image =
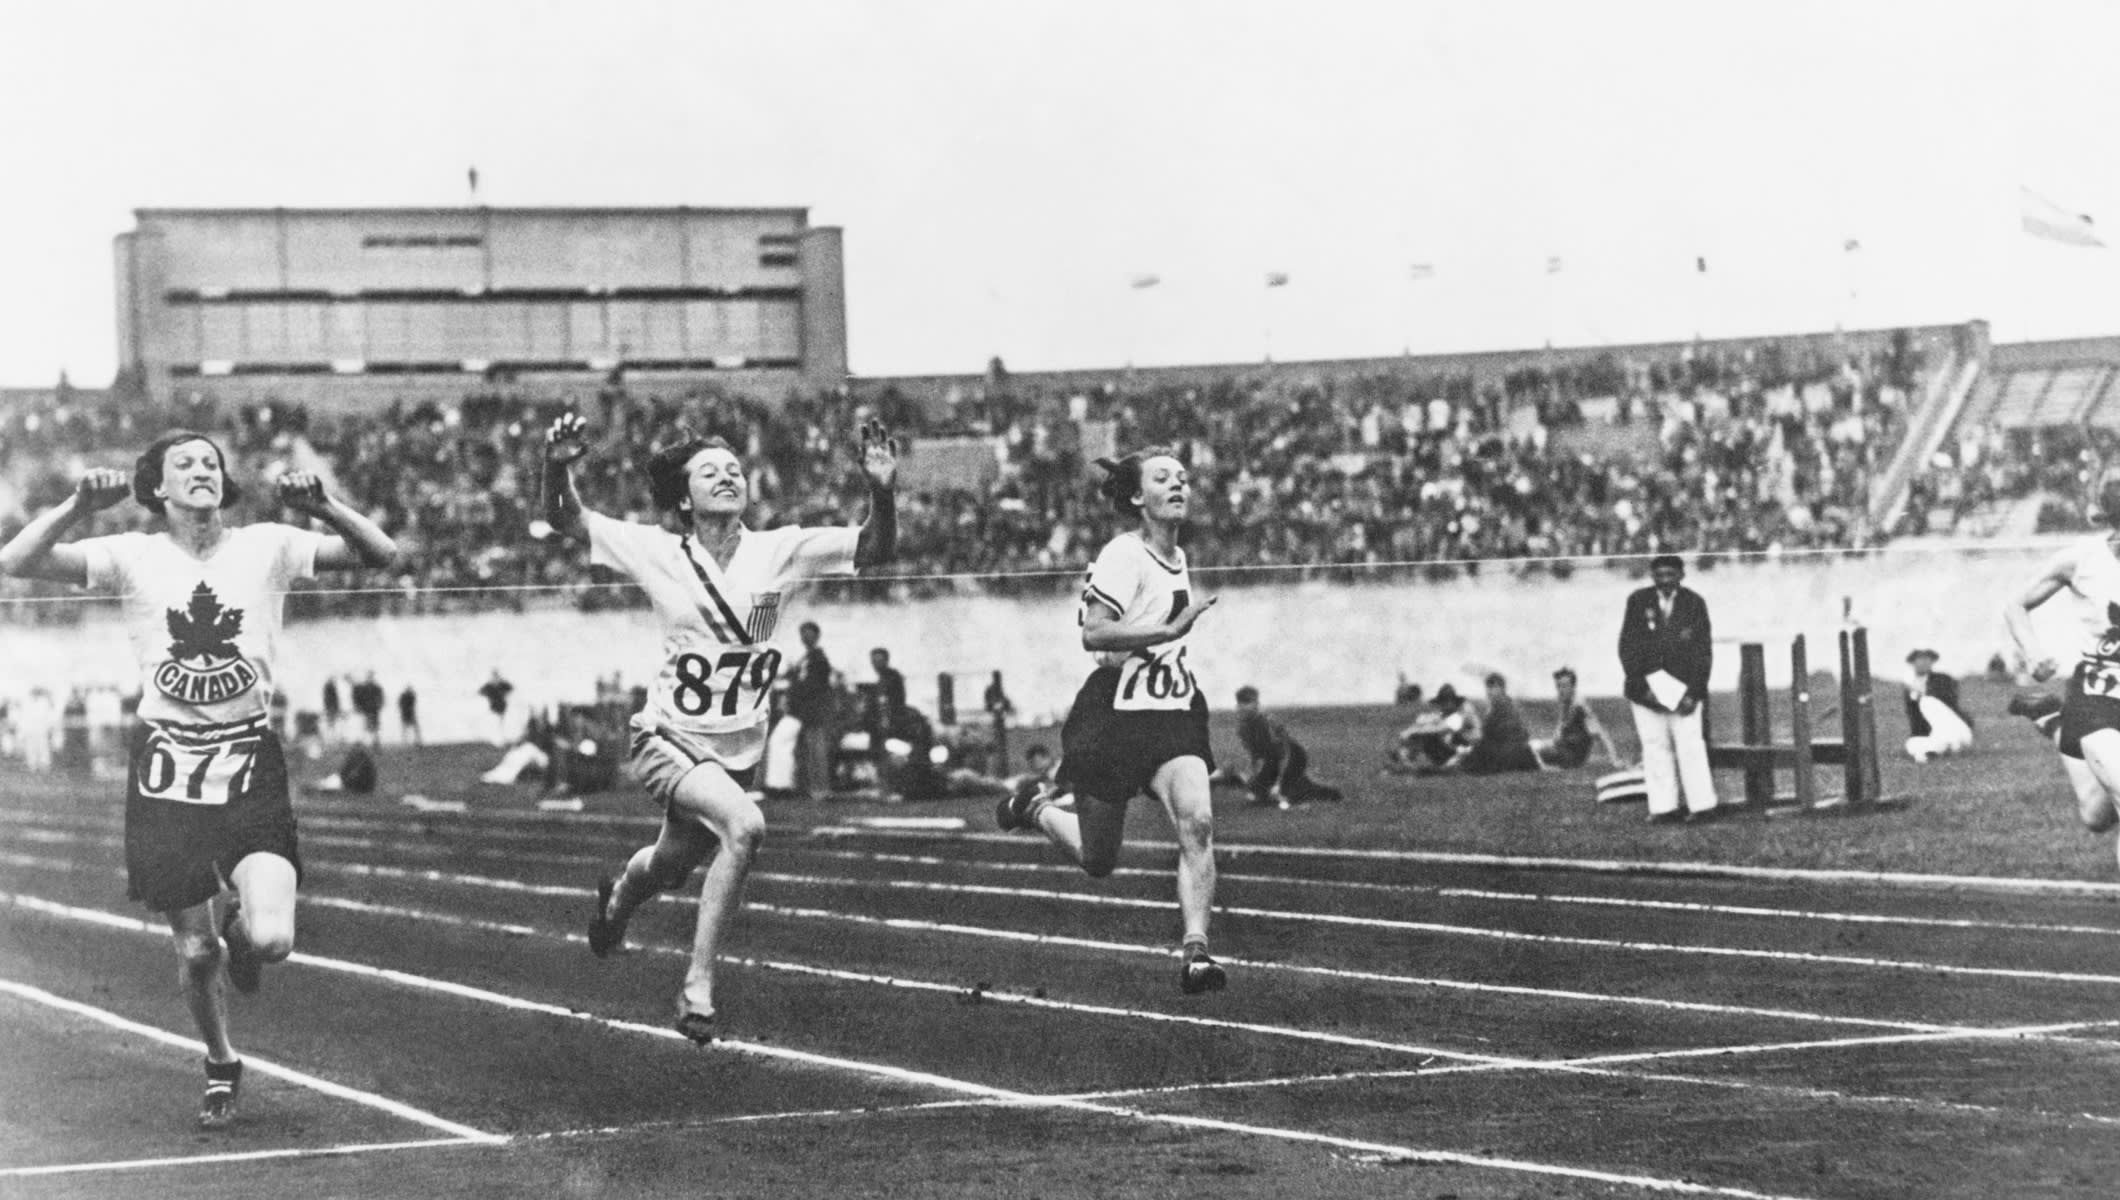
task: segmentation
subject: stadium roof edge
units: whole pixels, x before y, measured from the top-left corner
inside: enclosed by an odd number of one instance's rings
[[[1009,368],[1010,377],[1050,382],[1106,380],[1119,375],[1146,379],[1182,377],[1190,373],[1257,376],[1343,369],[1471,369],[1581,363],[1606,355],[1673,353],[1697,346],[1723,348],[1796,339],[1875,342],[1903,330],[1915,336],[1944,336],[1966,327],[1967,321],[1840,330],[1794,330],[1733,335],[1713,338],[1541,347],[1503,347],[1335,358],[1142,365],[1039,368]],[[982,371],[872,375],[854,372],[848,380],[852,386],[921,385],[982,382],[987,376]]]
[[[167,216],[260,216],[294,214],[315,216],[382,215],[461,215],[477,213],[588,216],[633,216],[684,213],[721,214],[795,214],[808,224],[808,206],[719,206],[705,205],[627,206],[516,206],[494,205],[434,205],[426,206],[212,206],[197,207],[169,206],[138,207],[132,210],[136,219]]]

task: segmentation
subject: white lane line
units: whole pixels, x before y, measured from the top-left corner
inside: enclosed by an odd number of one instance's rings
[[[1141,1110],[1129,1107],[1027,1093],[907,1068],[730,1039],[717,1041],[714,1048],[741,1055],[854,1074],[1032,1109],[1072,1111],[1150,1124],[1259,1138],[1383,1156],[1395,1161],[1461,1166],[1525,1175],[1601,1183],[1669,1194],[1728,1197],[1734,1200],[1810,1200],[1739,1188],[1701,1184],[1692,1181],[1393,1144],[1303,1130]],[[486,989],[355,962],[297,953],[288,961],[519,1011],[526,1011],[681,1042],[686,1040],[676,1030],[591,1014]],[[12,902],[43,913],[147,932],[145,924],[96,910],[76,908],[32,897],[12,896]]]
[[[1760,882],[1857,885],[2035,895],[2069,895],[2120,899],[2120,883],[1806,868],[1776,868],[1702,862],[1580,859],[1453,852],[1312,847],[1222,842],[1217,844],[1217,858],[1226,861],[1250,857],[1473,866],[1516,870],[1690,878],[1716,878]],[[653,832],[653,817],[590,813],[534,813],[492,809],[454,815],[455,823],[433,819],[432,814],[381,813],[371,809],[304,805],[303,822],[325,827],[403,830],[412,822],[429,829],[462,826],[469,836],[542,836],[544,830],[478,829],[484,823],[595,826]],[[841,825],[803,826],[769,824],[769,841],[793,836],[821,839],[900,841],[910,840],[1027,846],[1020,834],[994,832],[944,833],[879,829]],[[48,821],[53,815],[33,809],[0,809],[0,821]],[[1166,855],[1178,851],[1175,842],[1143,840],[1128,842],[1129,850]]]
[[[463,1137],[396,1142],[353,1144],[321,1148],[269,1150],[29,1167],[0,1168],[0,1178],[140,1170],[158,1168],[203,1166],[269,1160],[343,1156],[387,1151],[476,1146],[489,1143]]]
[[[1932,972],[1958,976],[2075,983],[2120,984],[2120,975],[1974,966],[1860,956],[1666,943],[1528,933],[1433,922],[1218,905],[1217,914],[1348,927],[1490,939],[1507,942],[1858,967],[1883,970]],[[851,887],[1044,900],[1103,907],[1168,910],[1169,902],[1063,891],[906,880],[885,880],[754,872],[751,879],[818,887]]]
[[[1256,874],[1224,869],[1219,876],[1226,883],[1314,888],[1318,890],[1365,892],[1394,896],[1432,896],[1516,903],[1574,905],[1830,923],[1974,931],[2025,932],[2120,937],[2120,927],[1928,917],[1655,900],[1582,894],[1519,892],[1446,886]],[[835,851],[799,846],[777,848],[780,853],[845,861],[1072,877],[1081,874],[1077,868],[1049,863],[962,859],[930,855],[901,855],[863,851]],[[1168,879],[1171,871],[1142,868],[1118,868],[1113,876]],[[580,856],[584,864],[601,860]]]
[[[1511,903],[1565,905],[1853,925],[1937,929],[1964,932],[2014,932],[2120,938],[2120,926],[1931,917],[1662,900],[1565,893],[1533,893],[1445,886],[1255,874],[1227,869],[1221,875],[1226,882],[1412,896],[1424,895]],[[1046,863],[823,849],[799,842],[793,845],[776,844],[776,853],[800,857],[1071,878],[1079,874],[1074,868]],[[308,833],[303,840],[317,844],[407,854],[465,855],[556,865],[609,866],[610,856],[494,850],[483,847]],[[120,844],[119,838],[39,831],[33,840],[49,843]],[[1119,868],[1114,876],[1167,879],[1169,871],[1145,868]],[[510,830],[510,835],[543,838],[542,832]]]
[[[1932,972],[1945,975],[2045,982],[2120,985],[2120,975],[1976,966],[1885,958],[1524,933],[1442,923],[1218,905],[1218,914],[1273,920],[1583,948],[1854,967],[1878,970]],[[1163,911],[1170,909],[1169,902],[1075,892],[906,880],[885,880],[753,871],[750,880],[802,886],[992,896],[1023,900],[1047,900],[1087,906]],[[323,869],[384,878],[404,878],[444,884],[460,884],[544,896],[580,896],[582,888],[524,883],[508,879],[435,870],[336,864]]]
[[[1387,896],[1426,896],[1536,905],[1542,904],[1811,922],[1973,932],[2016,932],[2120,938],[2120,926],[2105,926],[1918,916],[1707,903],[1584,894],[1522,892],[1437,885],[1329,879],[1224,870],[1219,877],[1227,884],[1297,887],[1326,891],[1364,892]],[[1076,868],[1050,863],[827,849],[799,843],[774,845],[775,856],[928,868],[1072,878],[1081,874]],[[609,865],[609,855],[542,853],[333,835],[304,835],[305,843],[407,854],[457,855],[589,868]],[[1145,868],[1118,868],[1114,877],[1168,879],[1170,871]]]
[[[1941,1112],[1990,1118],[2030,1118],[2045,1121],[2080,1119],[2120,1126],[2120,1117],[2057,1113],[1899,1096],[1879,1096],[1744,1080],[1619,1069],[1629,1064],[1691,1057],[1832,1049],[1948,1039],[2027,1039],[2074,1030],[2120,1027],[2120,1019],[2037,1029],[1936,1028],[1906,1037],[1816,1040],[1765,1045],[1640,1052],[1569,1059],[1534,1059],[1476,1054],[1299,1029],[1062,1001],[1010,992],[979,991],[978,1000],[1034,1008],[1230,1030],[1456,1061],[1459,1065],[1393,1072],[1348,1073],[1300,1078],[1293,1082],[1508,1071],[1549,1071],[1790,1097],[1810,1101]],[[445,913],[336,898],[320,898],[315,903],[356,912],[488,932],[529,935],[566,943],[586,943],[583,935],[534,930],[529,927]],[[969,999],[972,993],[964,986],[771,960],[723,956],[719,962],[762,970],[808,975],[912,991],[951,994]],[[1191,1084],[1172,1087],[1078,1094],[1076,1098],[1103,1099],[1217,1089],[1222,1084]],[[688,948],[643,944],[639,949],[662,957],[688,958]]]
[[[2120,883],[1861,871],[1847,869],[1779,868],[1710,863],[1643,860],[1605,860],[1430,851],[1380,850],[1216,842],[1217,858],[1262,857],[1473,866],[1536,871],[1569,871],[1593,874],[1646,875],[1680,878],[1716,878],[1787,883],[1879,885],[1927,889],[1938,888],[2026,894],[2120,897]],[[933,840],[1024,844],[1020,834],[982,831],[943,835],[819,825],[805,831],[815,837],[891,840]],[[1128,848],[1174,854],[1179,850],[1175,842],[1128,840]]]
[[[245,1055],[246,1071],[289,1082],[332,1097],[379,1110],[466,1141],[494,1144],[506,1143],[508,1138],[463,1125],[377,1094],[345,1086],[253,1056]],[[205,1048],[200,1042],[35,987],[0,978],[0,993],[86,1018],[118,1030],[204,1056]],[[77,909],[17,895],[11,901],[31,910],[88,920],[99,924],[157,934],[164,932],[146,923],[95,910]]]
[[[2120,1021],[2096,1021],[2021,1028],[1927,1027],[1913,1034],[1885,1037],[1825,1039],[1733,1046],[1702,1047],[1544,1060],[1471,1053],[1291,1028],[1069,1002],[1013,993],[981,991],[979,1000],[1042,1009],[1214,1028],[1451,1060],[1459,1065],[1431,1067],[1411,1071],[1346,1073],[1290,1079],[1287,1083],[1340,1081],[1353,1078],[1384,1079],[1471,1073],[1547,1071],[1790,1097],[1811,1101],[1942,1112],[1983,1117],[2120,1124],[2120,1118],[2087,1113],[2068,1114],[1898,1096],[1879,1096],[1743,1080],[1621,1069],[1630,1065],[1707,1057],[1750,1056],[1949,1040],[2031,1040],[2076,1031],[2120,1026]],[[309,896],[306,903],[417,922],[578,944],[586,941],[581,935],[538,930],[531,926],[333,897]],[[738,966],[924,992],[969,996],[965,986],[862,973],[790,962],[725,956],[721,961]],[[1077,1098],[1110,1099],[1273,1084],[1273,1080],[1080,1093]],[[673,958],[685,958],[689,951],[675,946],[642,946],[644,951]],[[1113,946],[1161,954],[1159,949]],[[778,1114],[740,1119],[775,1119]]]
[[[1334,980],[1642,1008],[1663,1011],[1773,1019],[1853,1027],[1921,1031],[1959,1028],[1945,1024],[1848,1016],[1793,1010],[1491,983],[1225,957],[1230,965]],[[745,901],[744,910],[796,920],[848,923],[915,932],[931,932],[1110,953],[1168,955],[1168,948],[906,918],[881,918],[855,913]],[[527,883],[489,877],[353,864],[312,864],[313,870],[371,878],[409,878],[432,883],[573,900],[593,895],[588,889]],[[345,903],[308,891],[299,898],[305,904],[332,907]],[[666,893],[660,900],[677,906],[697,906],[691,898]],[[502,926],[500,932],[533,933],[528,926]],[[54,860],[23,860],[47,866],[68,866]],[[0,856],[0,861],[23,856]]]

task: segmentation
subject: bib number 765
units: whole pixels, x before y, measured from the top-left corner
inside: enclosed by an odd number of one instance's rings
[[[1185,648],[1181,646],[1174,653],[1146,655],[1128,659],[1123,665],[1114,707],[1123,710],[1152,709],[1182,709],[1190,706],[1195,689],[1195,681],[1185,661]]]
[[[210,805],[225,805],[248,789],[259,744],[256,738],[194,746],[173,741],[158,731],[150,736],[146,752],[140,757],[138,784],[141,795],[161,800]]]

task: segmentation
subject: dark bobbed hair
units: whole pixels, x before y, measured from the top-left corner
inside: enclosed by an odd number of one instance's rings
[[[1674,554],[1660,554],[1650,559],[1649,568],[1651,572],[1667,567],[1674,568],[1684,573],[1686,565],[1682,556]]]
[[[1147,459],[1158,456],[1182,460],[1174,447],[1159,445],[1142,448],[1119,458],[1099,458],[1094,462],[1107,473],[1097,488],[1120,516],[1139,517],[1141,509],[1134,497],[1141,490],[1144,464]]]
[[[219,508],[227,509],[241,500],[243,492],[229,474],[229,457],[217,441],[206,434],[187,429],[175,429],[158,436],[136,459],[132,481],[132,494],[137,503],[156,515],[166,515],[165,501],[154,494],[154,489],[162,483],[167,452],[178,445],[192,441],[203,441],[215,451],[224,484]]]
[[[676,433],[677,440],[653,452],[647,466],[652,501],[662,510],[673,512],[680,511],[689,494],[686,466],[699,452],[708,449],[721,449],[740,459],[732,445],[720,436],[699,435],[681,426]]]

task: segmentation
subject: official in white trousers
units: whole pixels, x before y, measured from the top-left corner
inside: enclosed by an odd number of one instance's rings
[[[1663,553],[1649,563],[1652,585],[1631,592],[1624,607],[1618,649],[1624,680],[1623,693],[1630,702],[1641,743],[1641,756],[1650,821],[1709,820],[1720,814],[1703,729],[1713,657],[1712,625],[1705,599],[1682,585],[1686,567],[1680,557]]]
[[[1702,709],[1696,705],[1688,712],[1663,711],[1639,703],[1632,705],[1635,725],[1641,742],[1641,763],[1650,818],[1682,813],[1703,814],[1715,811],[1718,803],[1703,730]]]

